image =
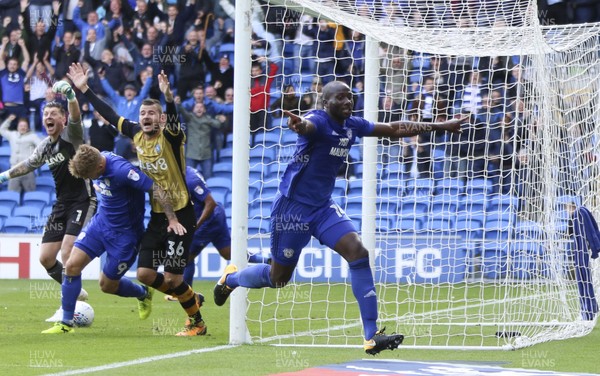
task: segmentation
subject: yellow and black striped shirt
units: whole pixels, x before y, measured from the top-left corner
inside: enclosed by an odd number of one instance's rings
[[[172,119],[178,119],[175,104],[167,102],[167,118],[177,124],[169,124],[153,138],[147,139],[141,129],[139,123],[120,117],[117,123],[118,131],[132,139],[136,148],[141,170],[151,178],[166,191],[175,211],[179,210],[187,206],[189,202],[189,196],[185,180],[185,152],[184,147],[185,135],[178,121]],[[158,202],[151,196],[151,207],[154,212],[163,213],[163,209]]]

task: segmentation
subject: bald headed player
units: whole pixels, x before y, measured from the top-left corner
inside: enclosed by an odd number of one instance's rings
[[[206,334],[207,329],[200,313],[200,305],[193,290],[183,279],[183,272],[187,264],[190,246],[196,225],[195,213],[185,181],[185,162],[184,151],[185,133],[181,127],[167,76],[162,71],[158,76],[159,88],[163,94],[166,102],[166,113],[164,113],[160,102],[153,99],[144,99],[139,110],[139,123],[119,116],[108,104],[96,96],[87,84],[87,73],[79,63],[70,65],[68,76],[94,107],[109,123],[117,125],[119,132],[132,139],[136,148],[141,170],[166,192],[180,224],[185,227],[186,233],[181,236],[168,231],[169,222],[164,209],[156,197],[151,197],[151,218],[141,241],[138,262],[137,276],[139,281],[162,292],[176,297],[188,317],[184,330],[176,334],[180,336],[193,336]],[[164,274],[156,272],[160,265],[164,265]]]
[[[312,110],[304,118],[289,113],[288,127],[298,135],[295,153],[286,169],[279,187],[280,194],[273,204],[271,216],[271,264],[255,265],[240,271],[232,264],[228,265],[214,290],[214,298],[217,305],[223,305],[232,291],[239,286],[250,288],[282,288],[291,278],[302,251],[312,236],[341,255],[349,264],[352,289],[358,303],[364,331],[364,350],[373,356],[383,350],[397,348],[404,339],[403,335],[385,335],[382,330],[377,329],[377,296],[369,263],[368,252],[363,245],[352,222],[343,211],[331,198],[338,170],[346,158],[357,137],[385,137],[400,138],[438,130],[460,132],[461,123],[466,119],[460,119],[437,123],[398,122],[386,123],[373,123],[358,117],[351,116],[354,107],[352,91],[345,83],[333,81],[323,88],[324,110]],[[289,218],[302,218],[302,223],[297,226],[289,226]],[[301,232],[296,230],[300,228],[307,230]]]

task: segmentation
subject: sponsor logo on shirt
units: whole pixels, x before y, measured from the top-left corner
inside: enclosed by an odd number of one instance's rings
[[[51,157],[49,157],[46,161],[49,167],[52,167],[56,165],[60,164],[66,160],[65,156],[61,153],[63,152],[59,152]]]
[[[145,161],[147,162],[141,161],[140,162],[140,169],[147,171],[151,173],[155,173],[159,171],[166,171],[168,168],[166,160],[163,158],[158,158],[155,162]]]

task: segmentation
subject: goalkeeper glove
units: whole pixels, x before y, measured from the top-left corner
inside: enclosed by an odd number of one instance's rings
[[[5,172],[0,173],[0,184],[2,184],[9,180],[10,178],[8,171],[3,171]]]
[[[72,101],[76,98],[74,90],[72,88],[69,83],[63,80],[59,81],[57,81],[53,86],[52,88],[53,92],[58,93],[65,95],[68,100],[68,101]]]

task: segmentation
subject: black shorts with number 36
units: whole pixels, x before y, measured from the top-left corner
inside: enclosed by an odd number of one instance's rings
[[[151,212],[151,217],[146,230],[141,241],[138,262],[138,268],[148,268],[157,270],[160,265],[164,265],[164,271],[175,274],[182,274],[187,264],[189,255],[189,250],[193,237],[196,226],[196,221],[193,206],[190,202],[186,207],[175,212],[180,224],[186,228],[187,233],[182,236],[178,236],[173,233],[167,233],[168,223],[168,219],[164,213],[159,213]]]

